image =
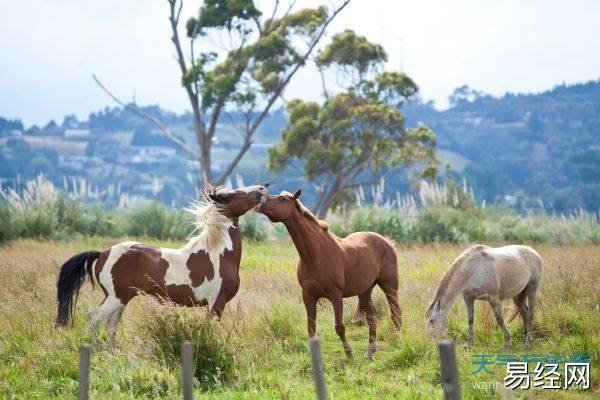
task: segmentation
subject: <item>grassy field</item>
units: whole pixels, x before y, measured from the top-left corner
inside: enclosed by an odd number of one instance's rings
[[[108,247],[117,240],[101,238],[62,242],[19,240],[0,247],[0,399],[29,399],[76,398],[79,344],[90,341],[87,313],[97,306],[102,298],[101,290],[85,283],[80,295],[74,326],[56,331],[53,326],[56,314],[54,285],[60,265],[75,252]],[[240,292],[226,308],[222,323],[214,329],[233,368],[230,382],[213,384],[210,389],[197,389],[196,398],[256,399],[270,398],[279,399],[314,398],[306,333],[305,313],[295,273],[297,254],[290,242],[270,242],[265,244],[245,244],[241,270],[242,278]],[[586,392],[535,390],[509,392],[493,382],[502,381],[506,370],[504,366],[488,366],[494,373],[475,373],[474,354],[507,354],[502,348],[502,335],[487,304],[476,302],[475,347],[469,351],[461,349],[468,333],[464,306],[459,299],[451,312],[449,333],[456,341],[463,398],[600,398],[600,246],[535,246],[543,257],[543,275],[536,316],[534,347],[528,351],[524,350],[522,322],[516,318],[510,326],[513,338],[512,354],[563,355],[568,358],[571,353],[590,353],[592,388]],[[453,245],[399,246],[400,296],[404,324],[401,334],[394,330],[381,290],[376,289],[376,306],[381,315],[378,332],[378,351],[372,364],[362,358],[367,345],[367,327],[349,324],[357,300],[346,300],[345,315],[349,340],[355,351],[355,361],[347,361],[335,332],[331,307],[327,301],[320,303],[317,332],[322,341],[329,396],[337,399],[376,398],[430,399],[441,397],[437,348],[423,330],[423,315],[444,271],[465,246]],[[176,309],[158,305],[149,299],[137,298],[127,307],[117,336],[118,348],[111,352],[101,345],[93,349],[90,386],[92,399],[181,398],[181,373],[174,363],[157,355],[156,348],[161,339],[157,327],[174,313],[193,331],[194,321],[204,320],[202,309]],[[173,242],[153,242],[157,245],[176,247],[182,244]],[[507,301],[505,313],[513,308]]]

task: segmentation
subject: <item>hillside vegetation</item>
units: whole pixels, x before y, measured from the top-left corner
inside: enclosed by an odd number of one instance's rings
[[[457,178],[464,176],[473,187],[477,201],[511,205],[521,212],[532,209],[568,213],[581,207],[589,211],[600,210],[600,101],[600,80],[580,84],[561,85],[542,93],[532,94],[507,94],[501,97],[495,97],[464,87],[457,89],[450,99],[450,109],[437,111],[431,103],[413,102],[402,106],[408,128],[425,124],[437,135],[439,159],[450,162]],[[83,179],[99,191],[103,201],[118,202],[106,194],[106,188],[111,185],[140,199],[158,199],[167,204],[184,205],[187,196],[193,196],[199,175],[197,162],[180,153],[149,124],[128,111],[118,108],[108,108],[91,114],[86,121],[79,121],[72,115],[65,117],[61,124],[51,121],[41,128],[36,126],[25,128],[19,120],[0,119],[0,177],[6,187],[43,173],[61,187],[65,178],[70,186],[73,179]],[[247,182],[267,182],[273,177],[267,172],[267,149],[280,140],[280,132],[287,124],[287,117],[281,109],[270,113],[255,137],[254,144],[235,172]],[[231,119],[219,124],[213,149],[214,171],[220,171],[235,154],[241,142],[236,126],[244,122],[242,113],[231,113]],[[192,147],[196,147],[190,114],[177,115],[153,106],[142,109],[161,121]],[[295,165],[288,169],[273,182],[272,191],[291,190],[302,186],[305,202],[310,206],[314,202],[315,191],[298,172],[302,166]],[[411,191],[411,179],[400,169],[386,175],[387,186],[386,197],[394,197],[397,190],[403,193]],[[163,150],[160,156],[138,162],[133,159],[145,146],[171,149],[173,153]],[[77,138],[65,138],[68,129],[84,129],[88,136]]]

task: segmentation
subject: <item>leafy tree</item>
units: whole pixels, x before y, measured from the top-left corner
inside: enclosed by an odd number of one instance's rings
[[[351,0],[341,0],[340,6],[332,10],[322,7],[293,11],[294,1],[290,2],[288,7],[283,7],[280,1],[276,1],[273,10],[265,15],[251,0],[205,0],[198,13],[187,20],[185,26],[186,42],[184,47],[178,31],[183,0],[168,0],[170,11],[169,18],[176,55],[182,76],[182,83],[191,105],[196,139],[199,147],[199,152],[176,137],[157,119],[132,104],[126,105],[115,97],[96,79],[97,83],[116,101],[156,125],[163,134],[190,155],[200,161],[203,181],[221,184],[228,177],[251,146],[253,137],[274,104],[297,71],[306,64],[329,24]],[[211,166],[211,150],[218,124],[232,108],[243,111],[246,120],[238,126],[242,141],[239,151],[224,171],[217,178],[213,177]],[[211,43],[218,43],[216,52]],[[189,49],[189,54],[184,55],[184,48]]]
[[[318,186],[318,198],[313,210],[321,217],[325,216],[334,201],[353,187],[377,182],[382,173],[397,167],[421,167],[421,176],[432,179],[437,173],[437,161],[435,157],[436,137],[425,125],[410,130],[404,127],[404,118],[398,107],[414,96],[418,89],[414,82],[404,73],[381,71],[388,57],[380,45],[369,42],[364,38],[348,30],[334,36],[331,43],[320,52],[316,61],[324,74],[334,72],[338,80],[348,82],[347,87],[331,98],[324,87],[326,101],[322,104],[295,100],[288,103],[289,125],[281,131],[281,144],[269,150],[269,169],[280,172],[292,159],[303,160],[305,177]]]
[[[23,131],[23,125],[21,120],[19,119],[15,119],[13,120],[0,117],[0,137],[4,131],[15,130],[19,131]]]
[[[79,126],[79,122],[77,116],[74,114],[69,114],[64,117],[62,122],[61,127],[63,130],[72,128],[76,128]]]
[[[469,103],[474,101],[483,96],[483,93],[476,90],[472,89],[467,85],[463,85],[463,86],[456,88],[453,92],[448,98],[448,100],[450,107],[462,107]]]
[[[24,132],[28,135],[37,136],[41,136],[43,133],[41,129],[36,125],[34,125]]]

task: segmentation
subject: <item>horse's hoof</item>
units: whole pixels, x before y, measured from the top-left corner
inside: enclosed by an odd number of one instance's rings
[[[506,349],[507,350],[512,348],[512,345],[509,343],[505,343],[504,345],[504,349]]]
[[[347,352],[346,355],[347,359],[350,360],[354,360],[354,357],[352,352]]]
[[[467,342],[463,345],[463,349],[468,350],[469,350],[473,347],[473,343],[471,342]]]
[[[374,362],[374,354],[369,352],[366,352],[364,358],[369,361]]]

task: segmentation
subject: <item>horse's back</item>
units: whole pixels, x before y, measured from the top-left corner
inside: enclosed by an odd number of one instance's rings
[[[375,232],[365,231],[363,232],[356,232],[349,235],[342,239],[342,247],[351,248],[353,247],[370,252],[378,256],[380,262],[388,261],[387,258],[391,262],[396,262],[396,254],[392,243],[390,240]]]
[[[368,286],[372,285],[374,281],[392,281],[397,282],[398,277],[397,258],[393,245],[389,240],[374,232],[356,232],[341,240],[341,246],[344,251],[345,257],[345,269],[346,285],[354,286],[354,282],[358,283],[362,286],[365,280]]]
[[[494,270],[499,281],[501,298],[508,298],[516,296],[519,293],[531,282],[539,282],[541,274],[541,259],[538,253],[533,249],[527,246],[519,245],[510,245],[497,248],[488,248],[484,251],[492,257]]]

